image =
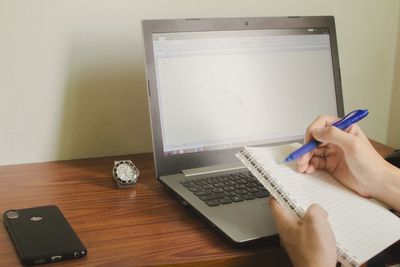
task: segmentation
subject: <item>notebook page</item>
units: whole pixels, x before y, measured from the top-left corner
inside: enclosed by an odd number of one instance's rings
[[[279,184],[282,189],[287,192],[290,199],[294,200],[298,204],[304,212],[313,203],[317,203],[323,207],[329,214],[328,218],[336,238],[338,245],[359,264],[363,263],[393,243],[400,239],[400,219],[398,218],[377,202],[362,197],[343,186],[332,177],[328,172],[318,171],[312,174],[306,174],[298,173],[296,169],[296,162],[288,165],[283,163],[284,158],[295,149],[299,147],[299,143],[287,145],[267,148],[263,147],[248,147],[246,149],[256,160]]]

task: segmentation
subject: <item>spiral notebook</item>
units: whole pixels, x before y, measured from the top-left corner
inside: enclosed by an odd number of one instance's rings
[[[336,238],[338,261],[347,266],[359,266],[395,242],[400,239],[400,219],[381,204],[376,201],[362,197],[341,185],[329,173],[322,171],[317,171],[312,174],[303,174],[296,171],[296,163],[284,164],[283,160],[289,153],[298,148],[301,144],[291,144],[282,146],[268,147],[246,147],[236,155],[276,199],[282,205],[289,211],[301,218],[312,203],[319,203],[329,214],[328,219]]]

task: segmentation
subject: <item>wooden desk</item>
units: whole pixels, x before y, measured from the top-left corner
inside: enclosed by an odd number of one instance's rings
[[[128,156],[7,166],[0,167],[0,211],[52,204],[57,205],[61,210],[88,249],[88,254],[86,258],[57,263],[57,266],[65,265],[78,266],[84,265],[125,266],[259,266],[291,266],[290,261],[279,245],[277,238],[244,247],[236,247],[209,225],[184,207],[155,180],[152,154],[141,154]],[[140,179],[135,189],[115,190],[111,175],[113,161],[118,159],[131,159],[141,171]],[[0,266],[19,266],[20,262],[3,224],[0,223]],[[374,141],[374,145],[382,155],[386,155],[393,150]]]

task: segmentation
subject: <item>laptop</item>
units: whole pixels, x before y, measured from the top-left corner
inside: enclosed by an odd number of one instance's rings
[[[268,146],[302,141],[306,127],[319,114],[343,115],[343,104],[334,17],[329,16],[313,17],[220,18],[190,19],[145,20],[142,24],[144,38],[148,97],[150,109],[156,178],[177,196],[183,204],[188,205],[233,241],[241,243],[275,235],[277,231],[268,206],[269,194],[236,158],[235,154],[244,146]]]

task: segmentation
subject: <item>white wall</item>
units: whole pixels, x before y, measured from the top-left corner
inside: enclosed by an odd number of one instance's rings
[[[359,107],[368,107],[372,113],[361,125],[371,138],[387,143],[390,103],[394,78],[395,51],[399,20],[399,0],[376,1],[372,0],[333,1],[329,0],[247,0],[168,0],[127,1],[121,0],[100,1],[96,0],[73,1],[49,0],[0,0],[0,165],[135,153],[151,151],[151,139],[145,81],[143,50],[140,23],[142,19],[151,18],[216,17],[243,16],[330,15],[336,16],[340,60],[346,112]]]

